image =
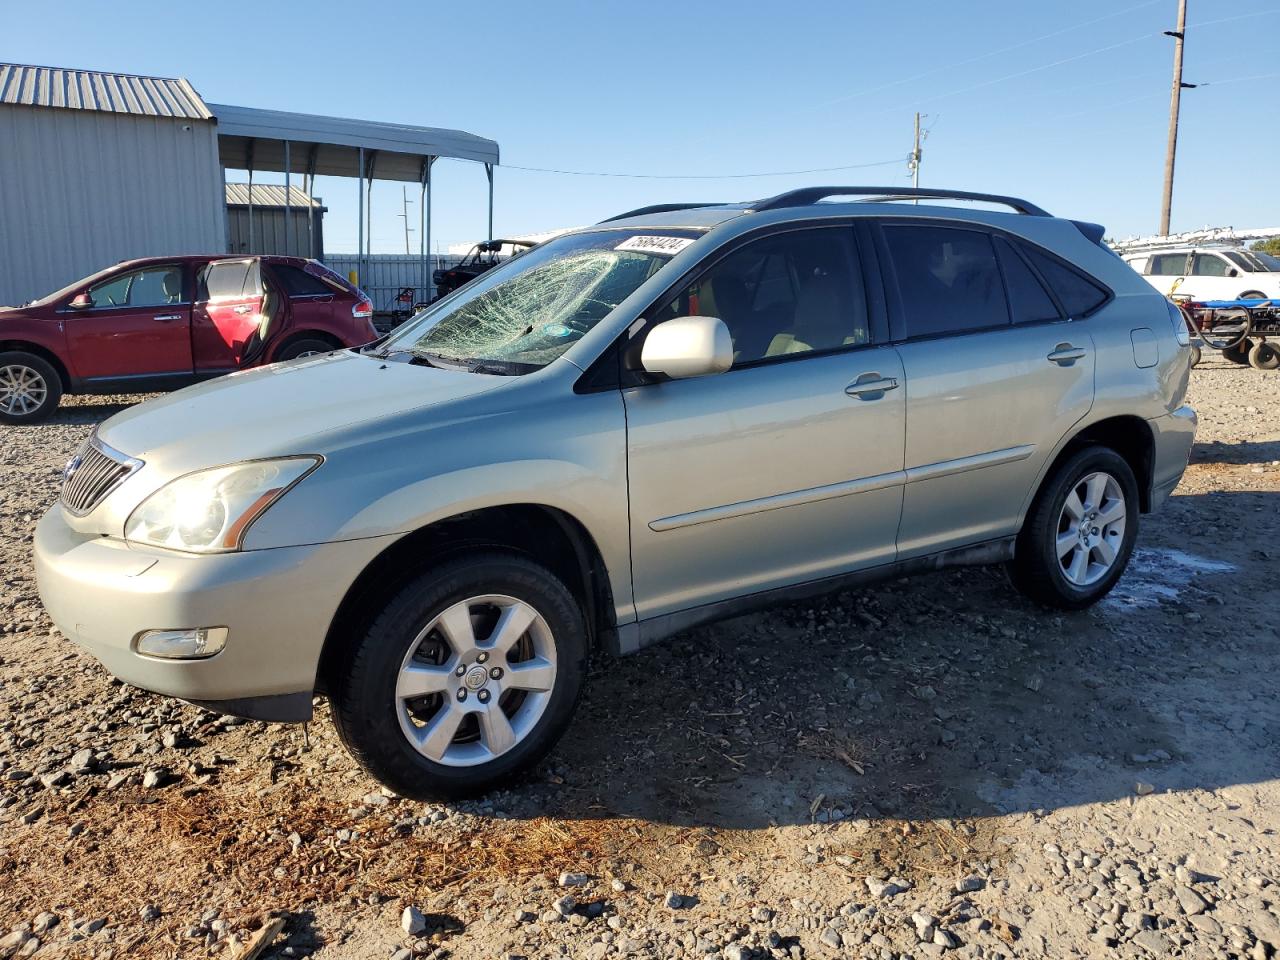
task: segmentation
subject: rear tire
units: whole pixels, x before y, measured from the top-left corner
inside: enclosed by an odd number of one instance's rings
[[[1280,365],[1280,352],[1271,344],[1265,341],[1257,341],[1248,353],[1248,363],[1256,369],[1268,371],[1277,369]]]
[[[329,683],[335,725],[347,749],[368,773],[401,796],[418,800],[471,796],[507,781],[541,761],[567,728],[580,698],[585,672],[587,633],[582,611],[568,590],[550,571],[521,555],[492,551],[463,556],[420,574],[399,590],[354,643]]]
[[[1196,345],[1192,345],[1190,348],[1190,363],[1191,367],[1195,367],[1199,365],[1202,359],[1202,351],[1200,346]]]
[[[1108,593],[1123,574],[1132,552],[1138,529],[1139,500],[1137,483],[1129,464],[1112,449],[1091,445],[1072,455],[1046,479],[1034,501],[1018,537],[1010,572],[1015,585],[1028,597],[1046,606],[1066,610],[1079,610],[1094,604]]]
[[[1254,290],[1250,290],[1242,293],[1237,299],[1242,300],[1263,300],[1268,299],[1265,294],[1260,291]]]
[[[39,422],[50,416],[57,407],[63,392],[61,378],[52,365],[39,356],[22,351],[0,352],[0,423],[23,424]]]
[[[330,352],[339,349],[330,342],[314,338],[306,338],[289,343],[276,355],[276,363]]]

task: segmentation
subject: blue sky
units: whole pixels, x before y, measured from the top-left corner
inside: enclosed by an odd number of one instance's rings
[[[0,61],[187,77],[208,101],[463,129],[498,140],[505,165],[496,171],[496,233],[511,234],[584,224],[648,202],[750,199],[814,183],[905,184],[914,110],[928,114],[921,184],[1020,194],[1058,214],[1106,223],[1114,236],[1156,231],[1167,127],[1172,41],[1159,33],[1174,26],[1177,0],[987,0],[983,2],[833,2],[540,0],[535,3],[480,2],[248,3],[231,0],[200,6],[171,2],[62,2],[10,5],[0,40]],[[1280,145],[1280,0],[1190,0],[1184,80],[1208,85],[1184,93],[1172,228],[1280,225],[1275,173]],[[443,160],[436,165],[433,240],[444,246],[484,235],[486,187],[482,166]],[[321,179],[316,191],[327,203],[326,248],[332,252],[355,250],[355,182]],[[403,252],[400,184],[378,182],[374,189],[374,251]],[[682,176],[805,170],[859,164],[880,165],[820,173],[732,179],[650,179],[549,174],[514,167]]]

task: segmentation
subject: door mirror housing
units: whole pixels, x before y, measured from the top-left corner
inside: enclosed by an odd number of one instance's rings
[[[684,379],[725,372],[733,365],[733,347],[731,334],[723,321],[715,317],[685,316],[660,323],[650,330],[642,348],[641,365],[647,373],[664,375],[672,379]]]
[[[68,304],[69,308],[75,310],[82,310],[90,308],[94,306],[94,301],[88,292],[81,292],[74,297]]]

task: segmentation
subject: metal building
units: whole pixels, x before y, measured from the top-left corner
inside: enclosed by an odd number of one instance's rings
[[[226,248],[229,252],[292,255],[324,260],[323,216],[327,209],[319,199],[314,198],[298,187],[292,187],[288,190],[290,203],[286,204],[286,189],[282,185],[229,182],[225,184],[228,239]]]
[[[0,304],[19,304],[55,290],[81,276],[130,257],[224,249],[225,214],[216,125],[212,112],[187,81],[0,63]]]
[[[98,269],[132,257],[226,251],[229,241],[223,168],[243,170],[283,172],[287,191],[293,176],[302,175],[311,194],[315,175],[349,177],[357,181],[359,260],[362,275],[370,254],[369,196],[378,179],[418,183],[420,195],[418,286],[430,290],[431,169],[437,160],[450,158],[482,164],[489,183],[489,226],[492,234],[494,171],[500,157],[497,142],[461,131],[206,103],[187,80],[0,63],[0,304],[20,303],[44,295]],[[307,219],[316,240],[314,207],[282,206],[284,252],[305,255],[311,247],[294,244]],[[246,202],[247,252],[260,252],[255,203]]]

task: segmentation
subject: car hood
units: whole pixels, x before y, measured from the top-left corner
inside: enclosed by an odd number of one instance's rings
[[[105,421],[99,428],[100,439],[121,452],[161,467],[169,474],[242,460],[303,453],[326,453],[327,447],[369,422],[402,417],[427,407],[462,400],[513,382],[507,378],[381,360],[345,351],[235,373],[134,406]]]

